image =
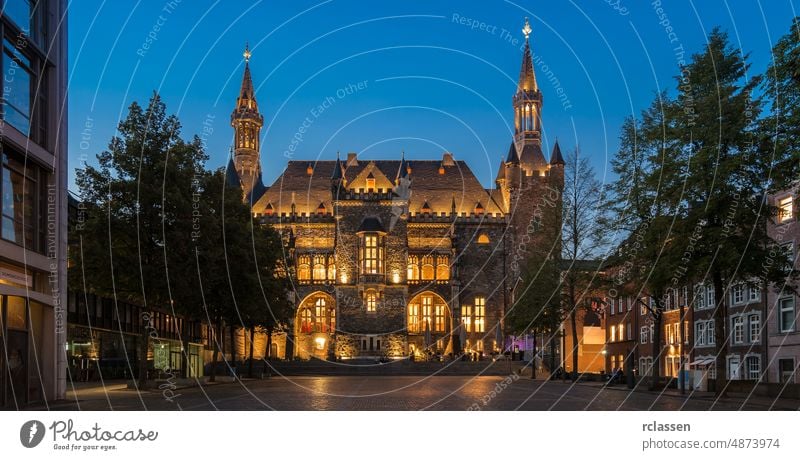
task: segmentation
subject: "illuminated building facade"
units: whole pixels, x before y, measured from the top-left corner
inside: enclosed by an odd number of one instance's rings
[[[295,348],[286,355],[302,358],[341,359],[360,357],[389,358],[421,354],[470,352],[487,354],[502,348],[503,335],[498,333],[504,313],[512,301],[512,290],[527,246],[543,243],[532,230],[537,207],[545,205],[544,197],[553,197],[560,206],[564,162],[557,144],[548,162],[541,149],[541,121],[542,95],[536,82],[528,38],[531,29],[526,22],[526,40],[518,85],[512,100],[516,132],[492,188],[484,188],[466,163],[446,152],[436,159],[411,161],[402,154],[397,160],[368,160],[350,152],[346,157],[323,161],[289,161],[285,169],[269,188],[261,183],[259,137],[263,119],[258,111],[249,65],[246,61],[241,92],[231,119],[235,132],[235,147],[227,170],[240,185],[256,219],[281,231],[288,245],[296,311],[287,346]]]

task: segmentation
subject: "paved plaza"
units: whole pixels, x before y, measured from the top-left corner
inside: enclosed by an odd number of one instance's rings
[[[664,392],[630,391],[622,386],[606,387],[598,383],[574,383],[559,381],[533,380],[525,377],[481,376],[385,376],[293,376],[212,384],[201,387],[143,391],[127,389],[124,383],[111,383],[104,386],[90,385],[68,391],[67,400],[48,405],[51,410],[332,410],[618,410],[799,410],[800,401],[787,399],[776,400],[737,394],[718,399],[711,393],[695,393],[683,396],[672,390]]]

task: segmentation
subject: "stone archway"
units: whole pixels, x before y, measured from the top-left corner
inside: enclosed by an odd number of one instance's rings
[[[317,291],[306,296],[300,304],[296,312],[295,323],[296,356],[301,359],[308,359],[312,357],[320,359],[328,359],[333,346],[333,339],[336,328],[336,306],[335,299],[329,294],[321,291]]]
[[[408,353],[418,357],[422,357],[430,353],[437,353],[446,354],[452,352],[452,315],[448,303],[439,295],[431,291],[423,291],[414,296],[409,302],[406,311],[407,315]],[[430,340],[426,344],[426,323],[430,334]]]

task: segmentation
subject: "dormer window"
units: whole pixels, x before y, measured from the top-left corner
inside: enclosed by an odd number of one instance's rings
[[[374,190],[376,186],[376,182],[374,178],[367,178],[366,181],[366,187],[368,191],[372,191]]]

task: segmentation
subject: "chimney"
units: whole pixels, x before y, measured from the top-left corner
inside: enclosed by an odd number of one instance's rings
[[[455,166],[455,163],[454,158],[452,153],[448,152],[444,152],[443,154],[442,161],[442,165],[445,166]]]
[[[346,166],[348,167],[353,166],[358,166],[357,153],[353,152],[349,152],[347,155],[347,159]]]

